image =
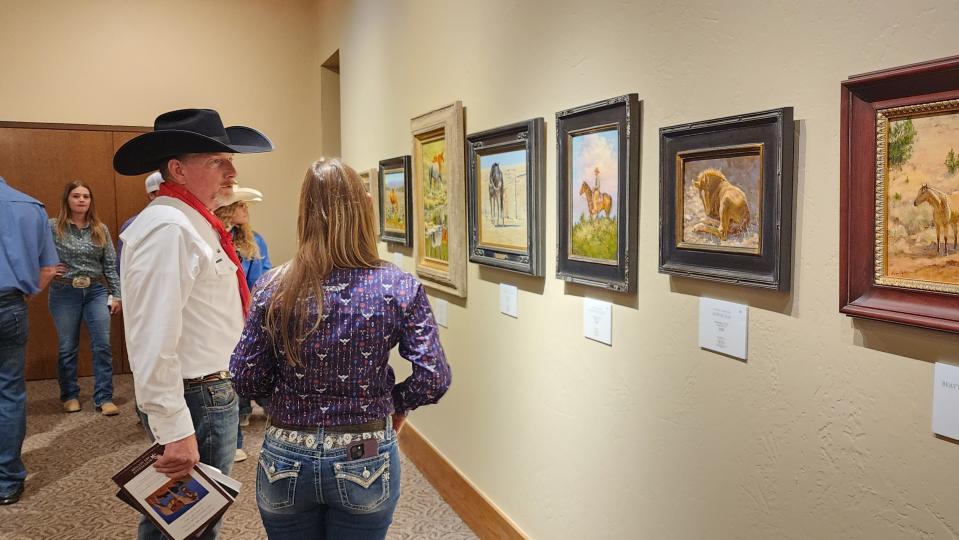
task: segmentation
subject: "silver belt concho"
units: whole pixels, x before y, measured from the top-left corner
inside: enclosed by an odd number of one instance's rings
[[[73,278],[72,283],[73,288],[83,289],[88,288],[91,284],[91,278],[87,276],[77,277]]]

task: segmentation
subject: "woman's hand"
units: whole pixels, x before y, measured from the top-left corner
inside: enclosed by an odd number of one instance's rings
[[[400,434],[399,433],[406,420],[406,416],[398,415],[400,414],[391,414],[392,418],[393,429],[396,434]]]
[[[62,263],[58,263],[55,267],[56,273],[54,274],[58,277],[62,277],[69,271],[69,267],[66,264]]]
[[[109,310],[111,315],[115,315],[121,313],[122,307],[121,300],[115,299],[110,303]]]

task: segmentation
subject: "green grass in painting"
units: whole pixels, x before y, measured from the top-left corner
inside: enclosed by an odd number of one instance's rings
[[[590,221],[583,216],[572,228],[572,254],[585,257],[615,261],[617,257],[617,239],[618,223],[616,218],[607,218],[603,217]]]

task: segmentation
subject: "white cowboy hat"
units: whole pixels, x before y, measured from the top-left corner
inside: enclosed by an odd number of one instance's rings
[[[224,206],[227,206],[239,202],[262,202],[263,198],[263,194],[258,189],[239,187],[235,185],[233,187],[233,192],[229,198],[225,201]]]

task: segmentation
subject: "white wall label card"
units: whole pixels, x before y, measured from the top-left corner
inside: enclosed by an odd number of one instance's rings
[[[514,318],[518,318],[518,307],[517,300],[518,292],[516,286],[501,283],[499,288],[500,298],[500,312]]]
[[[438,298],[431,298],[432,309],[437,323],[441,326],[448,328],[448,301]]]
[[[402,269],[404,266],[404,258],[402,252],[393,252],[392,257],[392,263]]]
[[[959,366],[936,362],[934,370],[933,409],[932,414],[932,431],[937,434],[959,440]]]
[[[747,350],[748,306],[740,304],[705,298],[700,298],[699,347],[746,360]]]
[[[583,302],[583,327],[584,337],[609,345],[611,345],[611,317],[612,305],[611,303],[584,297]]]

